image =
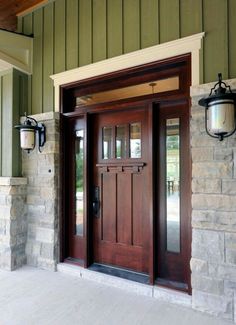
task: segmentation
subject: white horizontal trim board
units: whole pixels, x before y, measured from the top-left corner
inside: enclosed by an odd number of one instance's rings
[[[55,111],[59,111],[60,104],[59,100],[60,96],[60,86],[94,77],[113,72],[161,60],[188,53],[191,53],[192,71],[191,70],[192,80],[192,85],[199,85],[200,65],[200,56],[199,51],[201,48],[202,42],[205,32],[186,37],[180,39],[157,45],[144,49],[138,50],[133,52],[108,59],[84,66],[63,72],[50,76],[54,81],[55,93]]]

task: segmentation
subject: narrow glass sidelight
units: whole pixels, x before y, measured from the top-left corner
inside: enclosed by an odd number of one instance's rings
[[[172,119],[167,119],[166,122],[166,239],[166,243],[167,251],[176,253],[180,253],[180,190],[179,186],[180,182],[180,134],[179,129],[180,123],[179,118],[174,118]]]
[[[84,218],[84,131],[85,130],[81,129],[80,130],[76,130],[75,149],[75,175],[76,173],[75,182],[76,189],[75,194],[76,195],[75,202],[75,211],[76,215],[75,230],[75,235],[79,236],[83,236],[83,232],[84,224],[83,220]]]
[[[141,123],[139,122],[135,122],[137,123],[131,123],[130,126],[130,158],[141,158]]]
[[[103,146],[102,150],[103,148],[102,157],[104,159],[111,159],[112,157],[112,127],[103,127],[102,131],[103,135],[102,133],[103,142],[102,140]]]

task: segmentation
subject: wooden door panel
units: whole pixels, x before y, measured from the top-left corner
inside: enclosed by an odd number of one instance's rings
[[[133,245],[138,246],[142,246],[143,242],[143,215],[142,211],[144,210],[143,205],[143,192],[139,190],[141,189],[139,188],[143,188],[144,184],[143,175],[141,174],[133,174],[132,180],[133,186],[133,207],[132,205],[133,213]]]
[[[117,174],[117,242],[129,245],[132,245],[132,208],[132,193],[131,174],[129,173],[123,172]]]
[[[148,173],[149,163],[147,155],[148,140],[147,133],[147,123],[148,111],[146,107],[142,107],[129,112],[116,113],[118,112],[97,114],[94,118],[94,147],[96,145],[94,161],[94,186],[99,186],[101,194],[101,206],[99,218],[94,217],[94,261],[98,263],[103,263],[126,268],[142,272],[148,272],[149,264],[148,250],[149,228],[145,225],[149,225],[149,211],[145,205],[148,200],[144,198],[148,195]],[[122,158],[116,159],[116,129],[117,125],[124,125],[126,129],[126,142],[124,145],[126,152]],[[141,125],[141,155],[135,158],[131,158],[131,154],[129,133],[135,122],[138,125],[137,132],[132,135],[132,145],[136,141],[138,144],[136,149],[139,150],[139,138],[135,140],[138,136],[140,130],[139,125]],[[107,127],[112,128],[112,134],[111,155],[108,159],[103,157],[103,130]]]
[[[102,173],[101,176],[101,180],[100,185],[102,198],[101,205],[101,240],[107,241],[110,242],[116,242],[116,174],[112,173]]]

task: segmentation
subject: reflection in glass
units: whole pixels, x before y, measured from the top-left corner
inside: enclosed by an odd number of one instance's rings
[[[76,174],[76,201],[75,199],[76,205],[76,216],[75,235],[79,236],[83,236],[83,226],[84,204],[84,152],[84,130],[80,129],[81,130],[76,130],[75,147],[76,170],[75,172]]]
[[[103,153],[102,158],[105,159],[110,159],[112,155],[112,127],[103,127]]]
[[[179,117],[174,119],[167,119],[166,124],[166,193],[166,202],[167,236],[167,251],[179,253],[180,251],[180,205],[179,186],[180,178],[179,174],[180,166],[179,168],[180,156],[180,150],[179,127]]]
[[[141,158],[141,123],[139,122],[135,123],[130,124],[130,158]]]
[[[126,146],[126,126],[124,125],[120,125],[116,126],[116,158],[118,159],[125,158]]]

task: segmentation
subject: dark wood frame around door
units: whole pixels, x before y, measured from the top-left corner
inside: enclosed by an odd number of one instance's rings
[[[68,172],[67,157],[71,150],[68,144],[69,121],[75,119],[80,118],[84,119],[86,134],[86,156],[85,169],[86,183],[85,187],[86,197],[85,209],[86,213],[84,239],[84,258],[82,263],[77,262],[85,267],[89,267],[93,262],[92,239],[91,204],[93,195],[91,187],[90,172],[89,172],[92,167],[90,163],[91,154],[90,139],[92,133],[90,120],[94,113],[124,109],[129,103],[138,102],[149,106],[152,111],[149,115],[149,125],[151,126],[149,136],[149,140],[153,145],[148,149],[153,162],[156,159],[152,149],[157,145],[156,137],[158,134],[152,131],[155,127],[156,118],[154,108],[161,104],[162,106],[181,105],[184,103],[188,110],[190,106],[189,95],[189,91],[191,83],[191,58],[190,53],[182,56],[151,63],[143,66],[128,69],[70,84],[61,87],[61,96],[60,100],[61,106],[62,127],[61,138],[61,150],[62,154],[61,161],[61,180],[62,198],[60,223],[61,233],[61,246],[60,260],[65,261],[68,256],[68,244],[66,239],[69,229],[67,219],[70,212],[70,203],[74,192],[67,192],[71,185],[68,180]],[[129,99],[110,102],[105,104],[96,104],[88,106],[76,107],[76,97],[95,92],[119,88],[127,86],[159,79],[167,78],[173,76],[179,76],[179,89],[171,91]],[[157,265],[158,261],[156,240],[157,230],[157,223],[154,217],[158,206],[154,202],[154,198],[159,188],[155,183],[155,179],[158,175],[153,165],[150,172],[152,174],[153,180],[150,193],[150,232],[151,236],[149,250],[149,280],[151,284],[154,284],[159,272]],[[189,234],[188,238],[187,249],[185,252],[185,260],[187,271],[185,277],[187,284],[186,292],[191,293],[189,262],[190,263],[191,226],[190,221],[186,225]],[[189,199],[191,191],[190,181],[185,184],[185,190]],[[189,133],[186,132],[186,143],[189,143]],[[189,176],[191,173],[190,164],[187,166]],[[190,199],[187,202],[189,212],[190,210]],[[165,282],[165,286],[172,286]]]

